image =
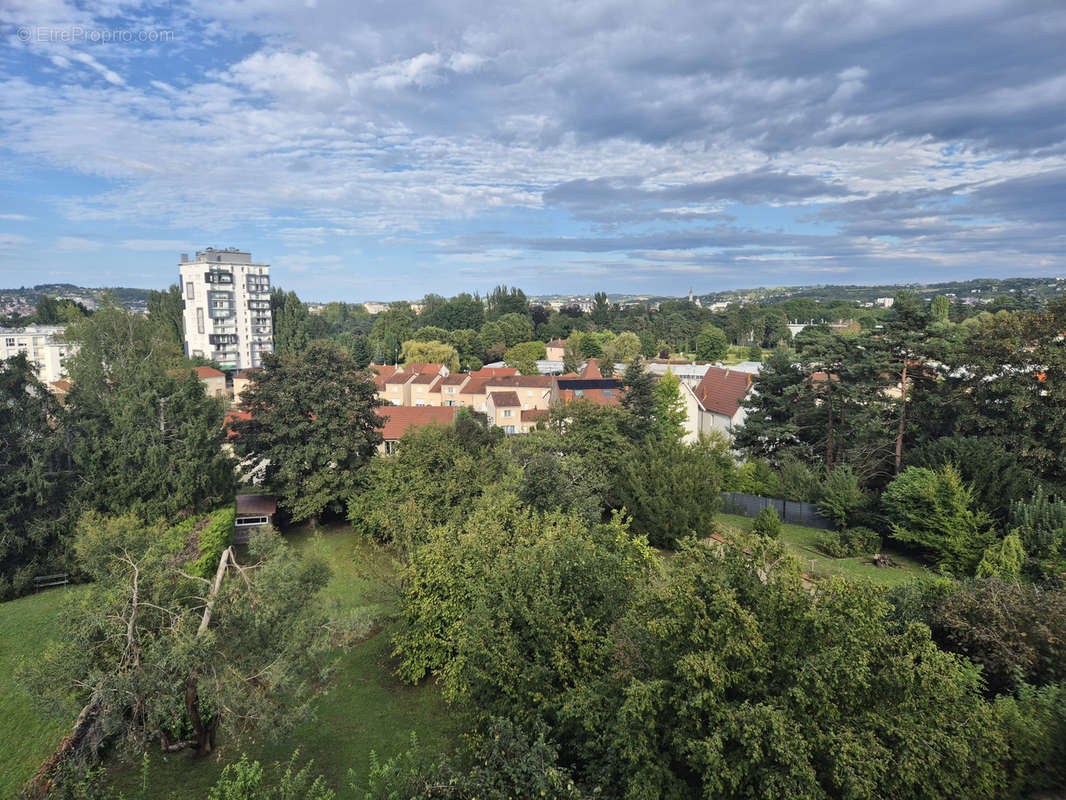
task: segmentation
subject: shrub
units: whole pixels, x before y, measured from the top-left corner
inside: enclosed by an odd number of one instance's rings
[[[838,530],[846,527],[856,512],[860,510],[865,503],[865,499],[859,487],[857,478],[848,465],[842,465],[831,470],[826,476],[819,505],[819,510],[821,514],[832,521]]]
[[[828,555],[835,558],[841,558],[877,552],[880,550],[881,542],[879,535],[873,530],[863,527],[846,528],[841,531],[825,531],[819,534],[816,543],[817,548]]]
[[[781,522],[775,507],[772,505],[768,505],[761,510],[754,520],[752,527],[751,532],[774,539],[779,538],[781,530]]]
[[[824,531],[817,536],[816,543],[816,548],[831,557],[838,558],[846,557],[850,554],[840,532],[836,531]]]
[[[882,504],[891,522],[893,537],[902,542],[917,545],[930,554],[940,568],[954,575],[971,575],[987,547],[995,538],[990,518],[984,511],[975,511],[972,489],[963,482],[958,471],[950,464],[935,471],[919,467],[909,467],[893,480],[881,497]]]
[[[212,513],[211,520],[200,532],[198,538],[200,556],[191,566],[192,573],[206,578],[212,577],[216,570],[222,553],[232,542],[235,520],[235,508],[231,506]]]

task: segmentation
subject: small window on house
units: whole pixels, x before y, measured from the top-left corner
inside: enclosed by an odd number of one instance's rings
[[[197,329],[199,334],[204,334],[204,315],[203,308],[196,308],[197,325]]]
[[[188,300],[194,300],[194,283],[190,281],[186,283],[186,295]]]
[[[502,411],[502,416],[506,417],[510,417],[513,415],[511,410],[507,409],[506,409]]]
[[[580,398],[584,396],[584,391],[580,389],[576,389],[574,393],[576,397]]]
[[[613,390],[609,389],[604,389],[603,392],[603,396],[606,397],[613,397]]]
[[[15,345],[15,341],[14,337],[10,337],[5,339],[5,346],[10,347],[14,347]]]

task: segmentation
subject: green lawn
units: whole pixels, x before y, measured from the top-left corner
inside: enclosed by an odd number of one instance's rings
[[[316,704],[317,719],[297,729],[288,740],[278,743],[263,740],[244,748],[250,757],[265,763],[284,761],[299,747],[302,761],[314,759],[314,771],[324,774],[342,798],[349,796],[347,775],[350,768],[361,782],[365,777],[372,749],[385,758],[407,748],[412,729],[424,745],[447,747],[454,736],[453,714],[445,707],[438,690],[430,682],[417,687],[404,686],[393,677],[389,641],[390,627],[386,619],[384,628],[365,641],[338,652],[337,670],[327,693]],[[29,698],[15,686],[10,669],[20,656],[30,657],[58,633],[57,616],[63,594],[73,590],[55,590],[0,605],[0,709],[5,745],[0,751],[0,797],[8,797],[30,776],[70,726],[41,720],[31,708]],[[368,612],[385,618],[395,607],[392,562],[381,549],[356,539],[347,525],[323,526],[316,535],[305,529],[291,532],[286,536],[300,551],[320,553],[335,571],[324,593],[326,601],[335,603],[346,613]],[[241,751],[226,742],[223,725],[216,757],[196,763],[181,753],[164,757],[150,750],[150,796],[155,800],[200,800],[215,781],[224,764],[239,758]],[[138,767],[117,768],[113,775],[115,793],[132,800],[141,796]]]
[[[925,573],[925,569],[917,560],[885,548],[883,553],[899,564],[900,568],[879,568],[870,563],[868,556],[834,559],[816,550],[815,543],[820,530],[783,522],[781,539],[800,560],[804,570],[816,577],[840,575],[865,578],[875,582],[891,585],[899,584]],[[749,531],[753,522],[752,518],[737,515],[721,513],[715,517],[722,524]]]
[[[70,722],[41,717],[33,708],[30,696],[15,682],[14,671],[19,661],[33,659],[48,642],[58,634],[58,621],[65,599],[72,593],[81,591],[79,587],[60,587],[0,604],[0,728],[4,745],[0,750],[0,797],[13,797],[16,792],[54,750],[60,739],[69,730]]]

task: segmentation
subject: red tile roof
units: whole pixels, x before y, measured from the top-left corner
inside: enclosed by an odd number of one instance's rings
[[[435,373],[418,373],[411,381],[412,384],[432,384],[441,377]]]
[[[397,367],[392,365],[382,365],[370,364],[368,368],[370,370],[377,373],[381,377],[386,378],[394,374],[399,371]]]
[[[547,410],[539,409],[525,409],[521,411],[521,419],[523,422],[532,421],[546,421],[549,417],[549,413]]]
[[[512,391],[492,391],[489,396],[492,401],[494,406],[498,408],[503,407],[520,407],[521,403],[516,392]]]
[[[469,374],[475,377],[493,377],[518,376],[518,369],[510,367],[482,367],[482,368]]]
[[[694,392],[697,398],[706,410],[732,418],[740,408],[740,402],[747,394],[751,386],[752,374],[722,368],[710,367]]]
[[[467,373],[455,373],[449,375],[442,381],[442,385],[460,385],[466,381],[471,376]]]
[[[399,440],[408,430],[433,424],[444,425],[453,424],[457,407],[439,407],[425,406],[417,407],[395,406],[387,406],[377,409],[378,415],[384,419],[385,423],[381,431],[384,439],[391,441]]]
[[[442,363],[409,362],[404,365],[404,371],[408,373],[427,373],[436,374],[440,373],[444,366]]]
[[[566,341],[559,339],[555,339],[547,343],[546,347],[560,348],[565,347]]]
[[[384,384],[405,384],[410,381],[413,375],[405,372],[397,372],[384,379]]]
[[[488,377],[472,377],[468,384],[461,389],[461,394],[485,394],[486,390],[486,386],[492,379]]]
[[[598,359],[590,358],[583,368],[580,374],[580,378],[585,378],[602,379],[603,377],[598,365]]]

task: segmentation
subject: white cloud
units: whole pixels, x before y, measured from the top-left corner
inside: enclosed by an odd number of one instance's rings
[[[440,83],[444,80],[438,70],[444,61],[440,53],[423,52],[413,57],[381,65],[363,73],[350,75],[348,81],[353,91],[368,87],[392,91],[412,86],[419,88],[426,88]]]
[[[101,63],[87,53],[78,51],[80,52],[72,52],[70,57],[74,60],[79,62],[88,66],[100,74],[105,80],[114,85],[121,86],[126,82],[118,74]]]
[[[72,236],[62,236],[57,239],[55,243],[55,249],[63,251],[80,252],[90,252],[95,251],[103,247],[102,243],[88,238]]]
[[[255,91],[279,95],[305,94],[318,95],[330,95],[342,89],[340,83],[334,78],[315,52],[305,52],[299,53],[279,51],[273,52],[259,51],[233,66],[226,74],[227,79],[246,86]]]
[[[31,221],[33,218],[27,215],[15,213],[5,213],[0,215],[0,220],[24,222],[25,221]]]
[[[179,240],[135,239],[129,239],[121,242],[120,247],[124,249],[135,251],[167,251],[175,253],[182,251],[188,252],[192,249],[187,241]]]

